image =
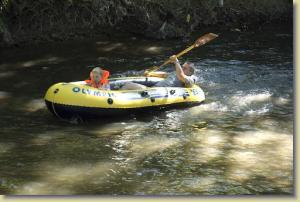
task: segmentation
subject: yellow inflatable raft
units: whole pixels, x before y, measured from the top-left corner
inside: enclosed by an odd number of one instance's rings
[[[151,77],[126,77],[124,78],[116,78],[108,79],[112,90],[100,90],[86,85],[85,81],[81,81],[65,83],[58,83],[51,86],[47,91],[44,99],[49,110],[55,115],[62,118],[82,117],[93,117],[114,116],[124,114],[126,115],[139,112],[149,112],[155,109],[159,110],[172,107],[195,105],[201,103],[206,98],[203,91],[197,84],[190,88],[168,87],[150,87],[165,78]],[[149,86],[146,90],[117,90],[117,87],[129,81]]]

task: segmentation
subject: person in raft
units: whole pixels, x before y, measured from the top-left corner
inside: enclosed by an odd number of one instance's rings
[[[179,61],[175,54],[174,55],[170,57],[171,62],[175,64],[176,74],[171,74],[165,79],[155,84],[153,87],[190,87],[197,82],[197,77],[193,74],[195,74],[195,68],[194,64],[190,62],[186,62],[181,66]],[[121,89],[124,90],[131,90],[146,89],[147,87],[143,85],[131,82],[128,82],[123,85]]]
[[[95,67],[90,73],[90,79],[85,81],[87,85],[98,89],[105,90],[109,90],[110,88],[109,81],[108,83],[108,78],[110,74],[109,71],[104,70],[99,67]]]

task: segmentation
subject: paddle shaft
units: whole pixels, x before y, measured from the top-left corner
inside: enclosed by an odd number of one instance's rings
[[[176,57],[178,58],[190,51],[196,47],[197,47],[201,46],[218,37],[218,35],[212,33],[208,33],[201,37],[196,40],[194,44],[177,54]],[[163,64],[159,66],[155,66],[151,68],[147,71],[146,69],[147,74],[148,73],[155,71],[164,66],[170,63],[171,62],[170,58],[163,63]]]

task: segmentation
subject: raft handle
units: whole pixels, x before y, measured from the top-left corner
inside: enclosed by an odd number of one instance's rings
[[[59,90],[60,89],[56,88],[53,93],[55,94],[59,92]]]
[[[113,99],[112,98],[108,98],[107,101],[107,103],[111,105],[112,103],[113,105]]]
[[[149,95],[147,91],[143,91],[140,93],[142,97],[148,97]]]

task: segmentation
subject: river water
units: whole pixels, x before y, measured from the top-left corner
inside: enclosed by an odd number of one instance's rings
[[[0,194],[94,194],[117,195],[268,195],[290,195],[294,193],[293,166],[293,35],[291,28],[281,27],[271,27],[255,32],[227,32],[215,31],[221,35],[212,42],[187,54],[181,61],[188,60],[196,64],[199,83],[206,95],[206,101],[199,106],[183,109],[175,109],[159,113],[148,112],[142,116],[131,116],[112,119],[95,120],[78,124],[65,122],[54,117],[47,110],[42,98],[48,87],[57,82],[82,80],[87,78],[92,65],[100,64],[109,69],[113,76],[141,75],[145,67],[160,64],[171,54],[178,52],[193,42],[176,40],[154,41],[131,37],[74,42],[66,42],[34,45],[29,47],[1,50],[0,81]],[[169,72],[174,70],[171,65],[163,69]]]

